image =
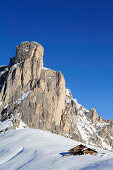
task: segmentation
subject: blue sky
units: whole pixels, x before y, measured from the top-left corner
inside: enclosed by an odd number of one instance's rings
[[[113,102],[113,1],[111,0],[104,1],[98,0],[79,0],[67,0],[31,0],[5,0],[0,2],[0,65],[4,64],[8,64],[10,57],[13,57],[15,55],[16,45],[17,45],[24,41],[36,41],[42,44],[45,50],[44,53],[44,61],[45,67],[48,67],[54,70],[60,70],[64,75],[66,82],[66,87],[71,89],[74,98],[77,98],[79,103],[80,103],[88,109],[95,107],[98,113],[103,117],[107,119],[110,118],[113,120],[113,108],[112,110]]]

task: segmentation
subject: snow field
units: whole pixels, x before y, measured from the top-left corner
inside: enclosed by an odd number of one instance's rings
[[[20,129],[13,131],[8,132],[4,134],[0,135],[0,170],[6,169],[11,170],[21,169],[24,170],[26,169],[31,170],[50,170],[57,170],[86,169],[86,167],[90,169],[113,169],[113,152],[107,151],[100,149],[96,148],[96,149],[99,153],[95,155],[91,156],[92,155],[71,156],[64,156],[64,157],[59,153],[67,152],[71,148],[81,143],[64,137],[47,132],[35,129],[21,129],[21,126]]]

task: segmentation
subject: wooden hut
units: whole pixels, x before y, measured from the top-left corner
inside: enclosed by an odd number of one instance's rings
[[[92,155],[97,153],[98,152],[93,149],[89,148],[88,148],[85,146],[81,144],[69,150],[71,156],[72,155],[81,155],[88,154]]]

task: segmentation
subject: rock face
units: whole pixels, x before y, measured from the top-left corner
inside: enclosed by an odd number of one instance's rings
[[[8,70],[7,66],[0,66],[0,93],[3,86],[7,76]]]
[[[22,120],[30,127],[35,128],[45,129],[59,131],[58,126],[60,126],[61,115],[64,113],[65,107],[65,81],[63,75],[58,71],[51,71],[53,70],[43,68],[43,47],[39,44],[35,42],[25,42],[17,46],[16,56],[10,60],[9,69],[7,77],[2,88],[2,90],[0,96],[0,101],[3,101],[3,104],[2,104],[0,109],[1,113],[1,119],[2,121],[6,119],[11,117],[12,115],[16,115],[17,113],[21,113]]]
[[[92,122],[93,123],[97,121],[98,121],[99,118],[95,108],[91,108],[88,114],[88,117]]]
[[[66,89],[64,77],[60,71],[54,71],[50,69],[43,67],[43,52],[44,50],[42,46],[36,42],[24,42],[17,46],[16,51],[15,57],[10,59],[10,62],[8,66],[1,66],[0,69],[0,116],[1,122],[0,131],[1,133],[10,128],[14,129],[18,127],[21,120],[29,127],[36,128],[44,130],[48,130],[55,133],[83,142],[92,144],[103,148],[112,149],[113,145],[113,122],[104,120],[99,116],[94,108],[89,111],[79,104],[76,99],[73,99],[72,95],[70,90]]]

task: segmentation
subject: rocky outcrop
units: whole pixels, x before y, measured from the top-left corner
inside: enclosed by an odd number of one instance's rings
[[[8,75],[5,81],[0,95],[0,100],[4,102],[3,103],[0,109],[1,111],[1,119],[2,121],[6,119],[11,117],[12,114],[15,115],[18,113],[21,113],[22,120],[30,127],[35,128],[46,129],[54,131],[61,131],[58,129],[60,126],[61,116],[64,112],[65,108],[65,81],[63,76],[60,71],[56,71],[56,72],[49,69],[44,68],[43,65],[43,47],[39,44],[35,42],[25,42],[17,46],[16,56],[12,59],[10,61],[9,66],[9,70]]]
[[[98,121],[99,118],[95,108],[91,108],[88,114],[88,117],[92,122],[93,123],[97,121]]]
[[[16,50],[16,54],[14,58],[11,58],[8,66],[1,66],[0,69],[0,115],[1,125],[5,124],[5,129],[12,128],[10,129],[15,129],[18,127],[21,120],[29,127],[36,128],[44,130],[48,130],[52,132],[83,142],[92,144],[96,146],[105,148],[110,149],[113,147],[113,141],[112,143],[113,135],[113,122],[110,120],[106,121],[99,116],[94,108],[89,111],[82,106],[83,105],[78,104],[77,100],[73,98],[70,90],[66,89],[65,85],[65,81],[64,77],[60,71],[54,71],[50,69],[43,67],[43,53],[44,49],[39,43],[35,42],[24,42],[17,46]],[[0,127],[0,133],[5,132],[5,130]]]

